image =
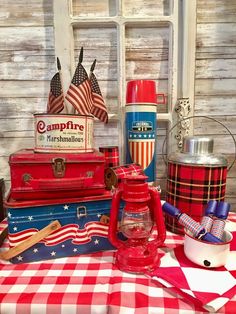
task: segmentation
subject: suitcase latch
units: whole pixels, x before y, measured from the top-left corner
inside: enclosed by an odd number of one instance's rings
[[[55,158],[52,160],[52,164],[54,175],[56,178],[60,178],[64,177],[65,173],[65,159],[63,158]]]
[[[85,206],[80,206],[78,207],[77,208],[77,215],[78,219],[82,217],[86,217],[87,215],[87,210]]]

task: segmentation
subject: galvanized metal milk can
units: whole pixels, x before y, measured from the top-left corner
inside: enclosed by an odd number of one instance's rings
[[[187,214],[197,221],[200,221],[204,213],[205,206],[209,200],[223,201],[225,196],[227,171],[227,160],[222,154],[213,154],[213,147],[214,143],[213,138],[196,136],[188,136],[183,139],[182,152],[171,153],[168,157],[167,184],[166,191],[166,201],[178,208],[183,212]],[[178,224],[174,218],[167,216],[166,215],[165,220],[167,228],[172,231],[178,233],[184,233],[183,228]]]

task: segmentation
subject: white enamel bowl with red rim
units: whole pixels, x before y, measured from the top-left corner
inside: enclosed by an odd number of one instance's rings
[[[230,243],[233,238],[231,231],[225,230],[223,236],[223,243],[212,243],[200,240],[193,237],[189,231],[185,230],[184,248],[184,252],[187,258],[196,264],[202,266],[206,268],[211,268],[223,266],[226,264],[228,255],[230,250]]]

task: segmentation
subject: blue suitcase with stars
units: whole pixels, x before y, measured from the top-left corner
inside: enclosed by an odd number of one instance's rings
[[[58,220],[61,226],[60,228],[42,240],[9,260],[13,263],[20,263],[51,259],[95,252],[114,249],[108,239],[109,216],[111,207],[112,195],[110,191],[106,191],[103,195],[73,199],[61,199],[30,201],[16,201],[9,196],[5,203],[8,217],[8,236],[10,248],[18,245],[28,238],[47,226],[53,221]]]

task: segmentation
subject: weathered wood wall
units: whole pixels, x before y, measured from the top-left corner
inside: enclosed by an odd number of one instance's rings
[[[0,116],[1,123],[0,140],[0,177],[4,178],[8,187],[10,183],[8,160],[9,155],[19,149],[34,146],[33,131],[33,113],[45,111],[49,87],[49,82],[55,71],[55,60],[53,26],[53,11],[52,0],[1,0],[0,29],[0,103],[1,107]],[[195,114],[215,117],[229,128],[235,136],[236,130],[236,34],[236,4],[234,0],[212,1],[197,0],[197,7],[196,76],[195,101]],[[127,79],[142,78],[145,70],[145,78],[158,80],[158,90],[167,94],[168,74],[168,27],[162,26],[156,33],[149,28],[135,25],[126,29],[126,43]],[[116,80],[117,76],[116,59],[117,38],[113,27],[103,29],[93,28],[80,28],[74,30],[75,44],[75,49],[79,50],[81,46],[85,46],[85,67],[88,69],[93,59],[98,58],[96,73],[101,85],[101,89],[106,99],[109,112],[116,113],[118,109]],[[211,122],[206,119],[199,120],[195,119],[195,134],[212,134],[215,139],[215,150],[226,155],[231,163],[234,158],[234,145],[230,136],[222,126]],[[139,0],[135,2],[124,0],[126,14],[132,14],[141,15],[141,8],[145,8],[147,14],[153,14],[168,13],[167,1]],[[74,4],[74,13],[84,15],[93,14],[96,5],[100,7],[96,14],[115,15],[115,1],[90,1],[76,0]],[[112,120],[107,127],[100,123],[96,123],[95,130],[95,138],[96,146],[117,144],[119,133],[116,120]],[[162,144],[165,136],[165,123],[159,123],[158,154],[157,173],[158,181],[164,189],[166,172],[161,153]],[[227,188],[227,200],[236,205],[235,179],[236,175],[236,165],[228,173]],[[158,112],[166,112],[167,108],[159,105]],[[156,2],[161,4],[156,6],[156,10],[152,10],[152,5]]]
[[[236,2],[232,0],[217,1],[211,0],[197,0],[197,29],[196,52],[195,109],[195,115],[201,115],[212,116],[228,127],[235,138],[236,130],[236,18]],[[235,153],[235,146],[233,140],[226,130],[220,125],[206,119],[195,122],[195,132],[198,134],[209,134],[214,137],[215,143],[215,150],[226,155],[231,163],[234,159]],[[227,194],[227,200],[233,204],[234,211],[236,208],[236,165],[228,172],[226,196]]]
[[[45,111],[48,92],[49,81],[54,71],[54,59],[53,16],[52,1],[46,1],[38,0],[34,1],[22,0],[1,0],[0,28],[0,102],[1,106],[0,117],[1,122],[0,141],[0,174],[5,180],[7,188],[10,182],[8,159],[8,155],[21,148],[28,147],[33,147],[34,142],[33,137],[33,123],[32,114],[39,111]]]

